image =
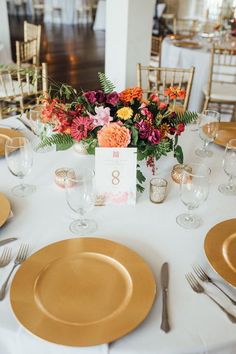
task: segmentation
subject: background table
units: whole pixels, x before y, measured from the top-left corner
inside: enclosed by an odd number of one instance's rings
[[[227,179],[222,168],[222,160],[224,149],[218,146],[212,145],[213,157],[203,161],[212,169],[210,194],[207,201],[195,211],[203,220],[203,225],[198,229],[190,231],[177,226],[175,217],[186,209],[179,199],[179,186],[173,183],[169,174],[176,161],[170,154],[157,162],[158,176],[168,179],[169,183],[168,195],[163,204],[152,204],[148,197],[148,183],[151,176],[150,171],[146,171],[147,185],[146,192],[138,196],[136,206],[118,206],[97,207],[88,215],[97,221],[98,229],[92,236],[106,238],[124,244],[140,254],[151,266],[157,282],[157,299],[148,317],[138,328],[126,336],[108,346],[100,346],[92,348],[66,348],[45,342],[33,336],[18,324],[11,310],[9,300],[9,291],[6,300],[0,303],[1,319],[0,326],[0,352],[10,354],[32,354],[32,350],[27,350],[29,342],[34,344],[34,354],[48,354],[53,353],[80,354],[107,353],[108,349],[110,354],[194,354],[198,353],[231,354],[236,353],[236,338],[235,333],[236,325],[231,323],[223,312],[207,297],[193,292],[185,279],[185,273],[191,271],[192,263],[201,263],[230,295],[236,297],[236,290],[226,284],[211,268],[204,257],[203,244],[206,233],[213,225],[226,219],[235,218],[235,197],[226,197],[217,191],[218,184]],[[76,167],[82,165],[93,165],[94,157],[79,156],[73,149],[34,155],[35,161],[31,174],[26,178],[26,182],[37,184],[37,190],[35,194],[23,199],[15,198],[9,189],[17,183],[17,179],[8,171],[4,157],[0,161],[0,190],[10,198],[14,216],[0,231],[0,239],[15,236],[20,239],[12,245],[15,253],[21,242],[29,242],[31,246],[31,253],[55,241],[75,237],[69,230],[69,223],[74,217],[66,203],[64,190],[54,184],[54,171],[61,166]],[[166,260],[170,265],[170,278],[169,307],[171,331],[167,334],[160,330],[161,308],[160,268]],[[199,160],[195,157],[194,148],[201,145],[197,132],[187,131],[181,137],[180,142],[184,149],[185,162]],[[209,291],[230,310],[235,314],[231,304],[217,291],[210,285],[206,285]],[[0,123],[21,127],[31,139],[32,135],[13,117]],[[1,283],[5,278],[10,266],[1,270]]]
[[[174,46],[172,41],[167,38],[162,41],[161,62],[161,66],[166,67],[189,68],[194,65],[195,69],[194,77],[193,81],[192,88],[188,109],[192,111],[199,112],[202,110],[204,98],[203,91],[203,87],[207,84],[209,75],[210,63],[210,51],[208,45],[204,45],[199,49],[192,49]]]

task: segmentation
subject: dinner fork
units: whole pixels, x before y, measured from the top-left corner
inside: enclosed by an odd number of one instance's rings
[[[208,282],[212,284],[217,288],[230,300],[233,305],[236,305],[236,301],[231,297],[220,287],[209,277],[200,265],[193,265],[193,269],[196,274],[199,278],[200,279],[204,282]]]
[[[11,259],[11,248],[7,248],[5,247],[0,257],[0,268],[4,267],[10,263]]]
[[[14,261],[14,263],[13,267],[8,276],[6,280],[3,284],[0,290],[0,300],[3,300],[5,296],[6,290],[7,285],[10,278],[15,268],[22,263],[26,259],[29,247],[27,244],[22,244],[20,247],[20,248]]]
[[[189,284],[193,290],[194,291],[197,293],[202,293],[208,296],[214,303],[218,305],[218,306],[227,316],[230,320],[231,322],[236,323],[236,317],[234,316],[230,313],[219,303],[212,297],[207,293],[203,287],[198,281],[192,273],[189,273],[185,275],[185,276]]]

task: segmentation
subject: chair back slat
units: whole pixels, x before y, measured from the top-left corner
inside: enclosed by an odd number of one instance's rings
[[[38,61],[37,54],[37,40],[35,39],[34,39],[24,42],[16,41],[16,53],[17,65],[20,66],[25,63],[30,63],[28,64],[36,65]]]
[[[164,95],[164,91],[171,86],[176,86],[181,89],[185,89],[186,91],[185,100],[180,104],[183,106],[183,110],[186,110],[188,105],[192,84],[194,72],[194,66],[189,69],[173,68],[161,67],[143,66],[139,63],[137,66],[137,85],[142,88],[144,95],[148,96],[151,92],[156,92],[160,95]]]

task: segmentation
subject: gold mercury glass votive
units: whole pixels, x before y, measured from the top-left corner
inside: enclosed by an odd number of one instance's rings
[[[164,179],[155,177],[150,180],[150,194],[149,194],[151,202],[156,203],[162,203],[164,200],[167,194],[167,188],[168,182]]]
[[[183,164],[176,164],[175,166],[174,164],[171,174],[171,178],[172,176],[173,181],[179,184],[181,183],[182,175],[184,170],[188,172],[191,172],[192,170],[191,166],[190,166]]]
[[[76,177],[75,174],[74,170],[69,168],[60,168],[55,171],[55,176],[54,178],[55,182],[59,187],[64,188],[65,188],[66,180],[67,177],[72,178],[72,179]],[[73,182],[71,181],[67,181],[67,186],[72,186],[73,184]]]

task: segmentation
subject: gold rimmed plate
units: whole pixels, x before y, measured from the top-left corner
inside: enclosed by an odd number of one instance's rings
[[[172,44],[178,47],[180,47],[192,49],[196,49],[201,48],[201,46],[198,42],[194,41],[173,41]]]
[[[10,203],[6,196],[2,193],[0,193],[0,227],[5,223],[8,218],[9,217],[11,208]]]
[[[232,122],[223,122],[219,123],[219,131],[218,129],[217,137],[214,141],[215,144],[225,147],[230,139],[236,139],[236,123]]]
[[[236,287],[236,219],[230,219],[217,224],[212,228],[209,231],[206,236],[204,244],[205,253],[210,263],[218,274],[222,276],[227,282]]]
[[[136,253],[123,245],[106,239],[94,238],[76,238],[56,242],[40,250],[27,259],[19,269],[13,280],[10,293],[11,306],[16,317],[24,327],[37,336],[54,343],[71,346],[91,346],[104,343],[108,343],[130,332],[142,322],[149,312],[155,299],[156,285],[152,272],[144,260]]]
[[[25,136],[20,131],[8,128],[6,128],[0,127],[0,157],[1,157],[5,156],[5,143],[8,137],[11,138],[16,137],[20,137]]]

